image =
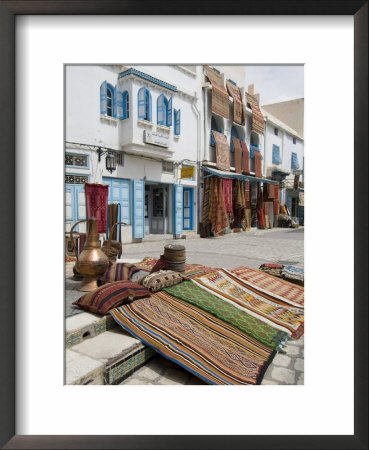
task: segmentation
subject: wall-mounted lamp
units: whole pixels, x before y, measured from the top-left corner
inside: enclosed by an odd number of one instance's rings
[[[98,160],[100,163],[102,155],[106,155],[105,161],[106,163],[106,169],[111,173],[116,170],[116,160],[115,156],[112,152],[107,150],[103,150],[99,147],[97,151],[98,155]]]

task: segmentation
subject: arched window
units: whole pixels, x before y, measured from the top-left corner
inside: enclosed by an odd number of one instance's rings
[[[115,117],[114,110],[114,101],[115,89],[111,84],[104,81],[100,86],[100,113],[111,117]]]
[[[215,118],[212,115],[211,122],[210,140],[210,146],[215,147],[215,140],[213,135],[212,130],[219,131],[217,132],[223,133],[223,129],[222,131],[217,125]]]
[[[165,94],[162,94],[158,97],[157,102],[157,124],[166,126],[170,127],[172,124],[172,98],[168,99],[163,95]]]
[[[138,117],[145,120],[150,121],[152,120],[151,109],[151,94],[149,90],[145,87],[143,87],[139,89],[138,94]]]
[[[239,139],[238,133],[235,127],[233,126],[232,126],[231,130],[231,134],[230,151],[233,152],[234,152],[234,146],[232,138],[236,138]]]

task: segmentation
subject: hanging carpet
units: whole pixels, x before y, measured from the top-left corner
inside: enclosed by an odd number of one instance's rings
[[[223,117],[227,119],[229,118],[229,96],[227,91],[223,83],[221,74],[217,72],[209,66],[204,66],[205,74],[209,80],[212,86],[212,112]]]
[[[223,193],[223,188],[222,179],[217,177],[213,177],[214,179],[213,192],[211,204],[211,229],[215,236],[216,236],[224,232],[229,225]]]
[[[223,178],[223,194],[226,208],[226,212],[232,213],[233,212],[232,203],[232,179]]]
[[[85,183],[86,206],[87,212],[87,218],[95,217],[98,221],[98,233],[105,233],[107,226],[107,214],[108,196],[108,192],[109,186],[105,185],[89,183]]]
[[[244,123],[244,107],[240,90],[237,85],[228,80],[226,82],[226,86],[229,94],[233,99],[233,121],[239,125],[243,125]]]
[[[250,157],[248,148],[246,142],[242,141],[241,140],[242,156],[243,162],[242,173],[247,175],[250,174]]]
[[[216,166],[219,170],[230,171],[230,149],[225,135],[214,130],[212,130],[216,145]]]
[[[252,111],[252,120],[251,131],[253,131],[262,135],[264,134],[264,117],[260,109],[258,100],[252,95],[248,93],[246,93],[247,104],[248,103],[249,103]]]
[[[255,160],[255,177],[260,178],[262,178],[261,158],[261,156],[260,151],[256,150],[254,150]]]
[[[243,173],[242,172],[242,152],[240,143],[241,141],[240,140],[236,138],[232,138],[232,140],[234,147],[234,152],[235,168],[235,172],[239,174]]]

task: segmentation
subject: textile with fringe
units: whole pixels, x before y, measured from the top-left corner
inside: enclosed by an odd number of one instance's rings
[[[243,126],[245,122],[244,117],[244,107],[240,90],[237,85],[228,80],[226,82],[226,86],[229,94],[233,99],[233,121],[238,124]]]
[[[226,136],[222,133],[212,130],[216,145],[216,167],[221,170],[230,171],[230,149],[227,140]]]
[[[212,112],[221,116],[229,120],[229,96],[227,91],[223,83],[222,79],[221,74],[217,73],[215,70],[208,66],[204,66],[205,74],[209,80],[212,86]]]

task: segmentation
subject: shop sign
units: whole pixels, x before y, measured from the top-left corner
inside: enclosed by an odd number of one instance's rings
[[[144,142],[159,146],[168,148],[169,144],[169,137],[166,135],[159,133],[146,130],[144,130]]]
[[[181,167],[181,178],[193,178],[194,176],[195,168],[196,167],[192,166]]]

